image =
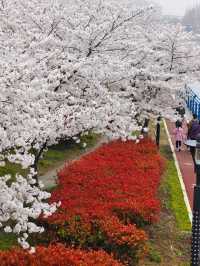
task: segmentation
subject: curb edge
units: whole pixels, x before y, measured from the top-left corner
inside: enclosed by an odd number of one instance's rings
[[[167,136],[169,143],[173,156],[174,160],[178,175],[184,199],[188,214],[189,219],[191,224],[192,224],[192,211],[189,202],[185,186],[183,179],[183,177],[180,168],[179,163],[176,156],[174,148],[169,131],[167,126],[166,121],[167,120],[163,119],[165,131],[166,131]]]

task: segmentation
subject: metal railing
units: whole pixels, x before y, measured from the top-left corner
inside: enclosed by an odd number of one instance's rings
[[[200,99],[190,87],[186,87],[186,103],[188,108],[192,113],[196,114],[199,120],[200,120]]]

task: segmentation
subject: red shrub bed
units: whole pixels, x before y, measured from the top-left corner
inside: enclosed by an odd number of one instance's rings
[[[57,223],[62,223],[75,215],[79,215],[87,220],[95,218],[102,218],[106,215],[113,215],[113,210],[116,209],[132,211],[136,214],[140,214],[144,219],[151,222],[156,220],[160,206],[159,201],[156,196],[161,174],[163,167],[163,162],[154,144],[150,140],[144,141],[139,144],[129,141],[124,143],[119,141],[104,145],[94,152],[85,156],[80,160],[64,168],[59,174],[59,187],[52,193],[51,202],[61,200],[61,210],[52,216],[50,220]]]
[[[91,235],[93,235],[93,239],[97,246],[100,240],[106,242],[106,244],[139,248],[144,244],[147,238],[146,234],[140,227],[145,223],[151,223],[158,219],[160,208],[160,203],[156,196],[161,174],[163,170],[163,161],[159,154],[155,145],[151,140],[144,140],[137,144],[131,141],[123,142],[117,141],[104,145],[95,151],[85,156],[79,160],[65,167],[59,174],[59,187],[52,193],[51,202],[57,201],[61,200],[61,208],[52,216],[47,220],[51,224],[55,224],[63,229],[58,232],[68,240],[72,240],[79,245],[84,245],[91,241]]]
[[[69,249],[60,244],[61,245],[49,246],[48,248],[44,247],[37,247],[36,252],[37,253],[31,254],[24,250],[20,249],[13,249],[9,251],[0,251],[0,265],[3,266],[81,266],[122,266],[122,264],[113,259],[110,255],[103,251],[91,251],[89,252],[79,250],[81,249],[74,250],[76,249]]]

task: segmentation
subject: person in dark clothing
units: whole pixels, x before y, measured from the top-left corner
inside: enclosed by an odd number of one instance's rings
[[[182,127],[182,121],[178,120],[175,122],[175,124],[176,128],[181,127]]]
[[[200,133],[199,131],[200,129],[199,120],[198,122],[197,115],[195,114],[193,114],[193,119],[189,122],[188,127],[188,139],[191,139],[195,140],[198,133]]]
[[[197,135],[200,133],[200,124],[197,118],[196,114],[193,114],[193,118],[190,122],[188,126],[188,139],[195,140],[196,140]],[[190,147],[190,150],[192,157],[194,165],[194,171],[196,171],[195,160],[195,147]]]
[[[181,114],[182,119],[185,113],[185,108],[180,102],[177,108],[176,106],[176,111],[180,116]]]
[[[181,118],[184,118],[185,113],[185,109],[182,105],[179,110],[179,114],[181,115]]]
[[[157,147],[159,147],[160,141],[160,126],[161,118],[160,115],[157,119],[156,128],[156,143]]]
[[[176,107],[176,110],[181,117],[183,118],[185,114],[185,108],[184,107],[180,102],[178,107]]]
[[[144,124],[142,128],[141,133],[144,137],[148,137],[148,131],[149,119],[147,118],[145,118]]]

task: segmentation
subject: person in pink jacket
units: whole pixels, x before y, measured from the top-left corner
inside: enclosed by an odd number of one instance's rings
[[[176,127],[173,132],[175,136],[176,144],[176,149],[177,151],[181,151],[181,148],[182,142],[185,138],[184,132],[183,130],[181,121],[177,120],[175,124],[176,126]]]

